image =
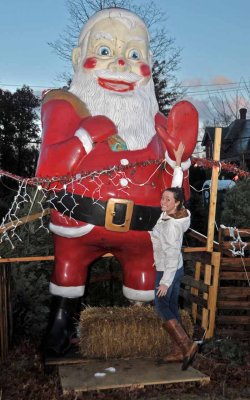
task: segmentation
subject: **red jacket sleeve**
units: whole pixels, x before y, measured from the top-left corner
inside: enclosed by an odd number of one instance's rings
[[[60,176],[74,173],[74,167],[86,153],[79,139],[74,136],[75,132],[79,127],[82,119],[90,115],[86,107],[77,97],[70,93],[62,90],[52,90],[46,94],[43,100],[41,112],[42,130],[42,141],[36,175],[39,177],[45,177]]]
[[[75,134],[80,127],[87,132],[93,143],[104,140],[108,137],[116,133],[116,127],[109,119],[104,116],[91,116],[84,103],[79,100],[76,96],[69,92],[61,90],[52,90],[46,94],[43,100],[41,114],[43,135],[36,175],[39,177],[52,177],[68,175],[74,175],[79,164],[86,155],[85,149],[80,139]]]

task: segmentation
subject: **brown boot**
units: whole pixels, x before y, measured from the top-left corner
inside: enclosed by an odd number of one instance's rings
[[[186,333],[180,324],[176,319],[171,319],[173,320],[169,320],[164,323],[164,327],[168,332],[173,340],[174,340],[181,349],[182,350],[183,358],[182,370],[186,370],[192,362],[196,353],[197,353],[198,349],[198,345],[191,340]]]
[[[180,347],[179,346],[171,336],[171,348],[170,353],[163,357],[163,361],[166,362],[170,363],[173,362],[178,362],[183,361],[183,353]],[[163,328],[168,332],[166,327],[164,323],[162,324]]]

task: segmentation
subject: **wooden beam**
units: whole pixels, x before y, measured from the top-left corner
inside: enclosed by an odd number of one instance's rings
[[[205,338],[208,339],[213,337],[214,335],[217,306],[218,289],[219,285],[220,263],[221,253],[219,252],[213,252],[211,262],[213,269],[212,285],[209,288],[208,300],[209,316],[209,320],[208,327]]]
[[[208,303],[206,299],[204,299],[201,297],[191,294],[190,291],[186,290],[182,288],[180,288],[180,296],[184,298],[184,299],[190,303],[194,303],[203,307],[203,310],[208,308]]]
[[[0,271],[0,360],[3,361],[7,358],[9,343],[10,313],[9,315],[10,293],[10,281],[8,267],[6,263]]]
[[[195,264],[195,271],[194,278],[197,282],[198,281],[200,280],[201,272],[201,262],[199,261],[198,260]],[[191,309],[193,320],[195,324],[197,320],[197,316],[198,310],[197,304],[193,303]],[[191,288],[191,294],[197,296],[198,296],[199,292],[197,288]]]
[[[239,232],[241,237],[244,236],[250,236],[250,229],[248,228],[234,228],[234,233],[237,238],[238,232]],[[223,235],[226,236],[231,236],[231,229],[227,228],[223,228]]]
[[[24,262],[41,261],[45,261],[54,260],[55,257],[53,256],[33,256],[29,257],[24,257],[6,258],[0,258],[0,264],[3,263]]]
[[[186,275],[182,278],[181,282],[184,284],[193,288],[199,289],[199,291],[204,292],[208,292],[209,285],[208,285],[203,282],[196,279],[191,276],[187,275]]]
[[[240,259],[236,257],[226,258],[228,257],[222,257],[221,262],[221,267],[223,267],[225,271],[228,267],[236,268],[235,270],[238,270],[239,268],[239,261]],[[250,267],[250,257],[244,257],[244,266],[249,267]],[[228,268],[228,270],[233,270],[231,269],[230,269]],[[243,263],[242,261],[242,265],[243,267]]]
[[[0,228],[0,233],[4,233],[9,230],[25,224],[28,222],[30,222],[36,220],[49,214],[50,213],[50,209],[48,208],[43,211],[44,212],[37,213],[30,215],[26,216],[8,223],[4,225]]]
[[[189,236],[190,236],[202,242],[203,243],[207,244],[207,236],[206,236],[195,230],[191,228],[189,228],[188,232],[187,232]],[[219,242],[218,242],[214,240],[213,242],[214,244],[214,248],[219,251]]]
[[[207,248],[205,247],[186,247],[182,249],[184,253],[199,252],[203,252],[207,251]]]
[[[250,301],[246,301],[226,300],[220,300],[219,302],[218,300],[217,307],[218,309],[222,309],[239,310],[250,310]],[[250,331],[249,334],[250,336]]]
[[[231,244],[231,242],[225,242],[225,241],[221,243],[222,252],[224,249],[229,250],[233,250],[233,245],[234,245],[235,250],[237,251],[241,250],[243,246],[241,242],[240,244],[239,242]],[[245,251],[250,249],[250,242],[248,242],[244,248]],[[232,256],[232,253],[231,254]]]
[[[207,251],[211,252],[213,251],[214,231],[215,223],[216,209],[217,197],[218,185],[219,167],[215,166],[214,165],[212,170],[211,187],[210,199],[209,214],[208,220],[207,243]],[[221,138],[222,132],[222,128],[217,128],[216,127],[215,132],[214,152],[213,157],[214,161],[219,161],[220,159]]]
[[[234,325],[234,324],[238,326],[239,325],[249,325],[250,327],[250,316],[245,316],[233,315],[235,316],[229,315],[221,315],[217,316],[217,323],[220,324],[230,324]]]
[[[249,298],[250,294],[250,287],[244,287],[246,286],[242,287],[220,287],[219,292],[219,300],[234,299],[243,299],[247,300]]]
[[[208,285],[210,285],[211,284],[212,266],[208,264],[205,265],[204,278],[204,283]],[[202,327],[206,330],[208,329],[209,321],[209,310],[205,308],[203,308],[202,311]],[[208,300],[208,293],[203,293],[203,299]]]
[[[220,280],[227,280],[231,281],[238,280],[243,281],[247,280],[247,282],[250,278],[249,278],[247,273],[246,272],[230,271],[224,271],[220,272]]]
[[[36,256],[24,257],[6,258],[0,258],[0,264],[3,263],[23,262],[42,261],[50,261],[55,259],[55,257],[51,255],[52,256]],[[113,254],[109,253],[107,253],[102,256],[103,257],[113,257]]]

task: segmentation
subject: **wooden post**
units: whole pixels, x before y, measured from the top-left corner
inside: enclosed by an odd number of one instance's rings
[[[216,210],[217,194],[218,189],[218,185],[219,167],[215,166],[214,166],[212,171],[211,186],[210,198],[209,215],[208,220],[207,243],[207,249],[208,253],[213,251],[214,230]],[[217,128],[216,127],[215,132],[214,152],[213,157],[214,161],[219,161],[220,159],[221,138],[222,132],[222,128]]]
[[[212,255],[211,262],[213,270],[213,277],[211,286],[209,288],[208,303],[209,315],[209,319],[208,330],[207,330],[205,338],[208,339],[213,337],[214,335],[215,325],[217,306],[217,300],[219,284],[220,261],[221,257],[221,253],[219,252],[213,252]]]
[[[204,279],[204,283],[210,286],[211,284],[212,266],[208,264],[205,264]],[[209,324],[209,309],[203,308],[202,311],[202,320],[201,324],[202,326],[205,330],[208,328]],[[208,293],[204,293],[202,297],[206,300],[208,300]]]
[[[201,272],[201,261],[200,263],[199,261],[195,263],[195,273],[194,278],[197,282],[198,281],[200,280]],[[196,323],[197,319],[198,307],[196,303],[192,303],[192,309],[191,307],[192,313],[193,322]],[[200,291],[196,288],[191,287],[191,294],[198,296],[199,292]]]
[[[3,361],[7,358],[9,343],[9,337],[10,331],[9,333],[10,323],[10,292],[9,283],[10,285],[9,278],[9,269],[7,265],[3,264],[0,269],[0,360]]]

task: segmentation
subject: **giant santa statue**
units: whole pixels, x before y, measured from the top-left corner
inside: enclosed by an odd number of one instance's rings
[[[53,90],[45,94],[42,105],[42,118],[43,136],[37,171],[37,177],[54,178],[49,186],[52,192],[50,229],[54,236],[55,264],[50,285],[52,300],[51,312],[46,345],[57,353],[63,353],[69,348],[73,329],[73,316],[79,300],[84,294],[88,268],[91,263],[108,252],[112,253],[120,263],[123,271],[123,294],[130,300],[142,302],[153,300],[155,273],[150,233],[160,214],[159,202],[163,188],[178,185],[182,180],[186,200],[189,196],[188,169],[190,165],[190,158],[197,140],[198,116],[195,108],[189,102],[181,101],[174,106],[167,119],[160,113],[156,99],[151,72],[152,62],[147,28],[142,20],[132,12],[122,9],[103,9],[91,17],[81,31],[78,44],[72,55],[74,74],[69,91]],[[175,168],[175,151],[182,141],[185,147],[182,159],[182,168]],[[165,163],[159,165],[157,161],[165,159]]]

